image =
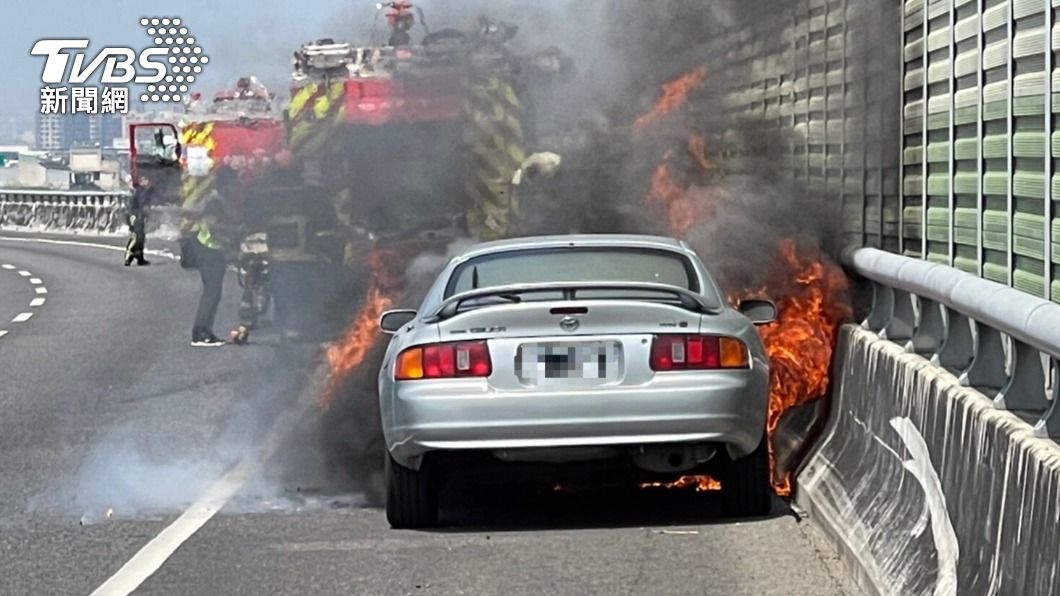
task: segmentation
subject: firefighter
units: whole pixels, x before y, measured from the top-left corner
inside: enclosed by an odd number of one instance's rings
[[[219,223],[223,214],[222,202],[215,192],[207,201],[192,228],[195,240],[195,261],[201,277],[203,288],[196,313],[192,333],[191,345],[195,347],[222,347],[226,342],[218,338],[213,332],[214,321],[222,295],[224,278],[226,269],[226,253],[223,239],[223,224]]]
[[[144,254],[146,235],[146,221],[147,211],[153,198],[153,191],[150,180],[142,176],[137,182],[134,192],[130,195],[127,205],[127,224],[131,233],[125,251],[124,265],[129,267],[135,259],[138,266],[146,266],[151,264],[145,259]]]

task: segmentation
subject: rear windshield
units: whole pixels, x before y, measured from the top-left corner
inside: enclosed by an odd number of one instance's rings
[[[487,255],[469,260],[456,268],[446,289],[446,297],[475,289],[517,284],[584,281],[603,282],[645,282],[671,285],[699,292],[699,285],[691,263],[688,258],[678,253],[664,250],[613,248],[562,248],[558,249],[524,250]]]

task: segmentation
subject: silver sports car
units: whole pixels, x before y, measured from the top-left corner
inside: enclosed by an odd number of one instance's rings
[[[393,335],[378,378],[382,423],[387,451],[387,517],[393,527],[424,527],[438,522],[438,495],[443,482],[489,467],[495,477],[532,467],[558,470],[569,464],[592,468],[619,463],[644,476],[670,477],[706,469],[720,481],[734,514],[765,514],[771,503],[765,428],[769,375],[768,362],[754,325],[773,321],[776,307],[766,300],[744,301],[737,309],[730,306],[703,263],[686,243],[663,237],[631,235],[574,235],[526,238],[479,244],[452,259],[440,274],[418,310],[392,310],[381,316],[381,329]]]

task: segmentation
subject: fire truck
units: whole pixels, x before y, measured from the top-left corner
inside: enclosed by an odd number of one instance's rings
[[[387,17],[393,29],[388,46],[359,47],[326,38],[302,46],[294,55],[291,101],[287,112],[291,153],[304,169],[304,179],[327,189],[343,223],[358,222],[369,229],[402,234],[447,225],[453,214],[458,214],[457,225],[482,238],[498,238],[508,233],[514,208],[508,187],[515,171],[526,158],[525,111],[517,79],[518,62],[505,45],[515,31],[511,26],[483,21],[478,32],[447,30],[426,34],[418,45],[409,43],[414,20],[410,2],[391,2]]]
[[[409,258],[428,249],[440,250],[456,237],[499,238],[512,233],[520,211],[512,191],[513,177],[528,158],[530,107],[524,100],[520,71],[561,70],[566,64],[552,49],[529,60],[514,55],[507,45],[519,30],[513,25],[481,18],[474,29],[429,31],[412,2],[402,1],[382,5],[392,32],[386,45],[359,46],[333,39],[320,39],[303,45],[294,52],[290,102],[286,111],[287,143],[297,182],[282,205],[273,205],[269,211],[275,214],[268,228],[270,255],[277,272],[298,261],[303,264],[297,277],[312,269],[335,283],[349,283],[334,268],[339,262],[363,284],[350,291],[316,287],[315,295],[331,297],[324,302],[355,304],[369,282],[381,286],[401,275]],[[381,280],[378,254],[386,254],[387,280]],[[418,23],[425,32],[421,39],[413,42]],[[303,279],[298,285],[302,289],[312,281]]]
[[[289,163],[282,117],[273,110],[273,100],[267,89],[253,77],[245,77],[238,80],[232,88],[218,92],[208,105],[199,94],[193,94],[181,113],[168,115],[164,121],[134,122],[130,124],[129,138],[133,178],[144,176],[152,180],[164,203],[177,204],[189,209],[194,208],[214,192],[221,192],[218,181],[228,184],[226,199],[236,202],[245,192],[237,186],[246,187],[274,169],[286,167]]]
[[[280,116],[272,110],[271,95],[252,79],[241,79],[234,89],[218,94],[210,106],[191,101],[180,126],[147,123],[132,139],[143,137],[150,148],[137,163],[180,167],[179,203],[192,208],[215,190],[227,201],[226,210],[249,231],[265,231],[276,309],[292,331],[317,326],[317,336],[339,329],[364,290],[370,268],[364,257],[379,250],[410,256],[460,236],[494,239],[510,235],[519,210],[511,191],[513,177],[528,157],[526,124],[532,115],[523,99],[520,71],[540,65],[558,70],[564,63],[552,50],[530,60],[515,56],[507,46],[518,30],[514,25],[481,18],[473,31],[428,31],[417,8],[405,0],[380,5],[391,28],[387,45],[358,46],[328,38],[304,44],[294,52],[289,104]],[[424,27],[423,39],[412,43],[417,23]],[[403,264],[394,258],[389,267],[403,272]],[[167,144],[168,138],[180,139],[172,152]]]

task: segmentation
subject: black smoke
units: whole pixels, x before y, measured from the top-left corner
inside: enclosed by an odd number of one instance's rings
[[[839,184],[818,184],[808,169],[808,118],[873,122],[875,128],[841,145],[828,140],[827,152],[844,164],[873,160],[893,152],[885,124],[893,101],[868,102],[856,90],[894,57],[896,13],[876,7],[850,7],[842,56],[849,70],[845,91],[825,109],[804,107],[818,92],[797,88],[792,79],[809,76],[796,39],[782,36],[794,16],[779,3],[766,1],[624,0],[605,2],[548,1],[533,3],[482,0],[462,3],[421,2],[433,28],[472,26],[479,15],[509,21],[521,27],[511,49],[524,54],[553,45],[573,60],[575,75],[545,83],[524,72],[520,88],[529,112],[528,150],[560,154],[563,164],[551,175],[531,179],[517,189],[521,214],[513,235],[582,232],[672,233],[667,211],[645,201],[657,169],[665,163],[684,200],[702,214],[682,236],[694,247],[730,294],[769,286],[780,239],[793,239],[800,249],[837,257],[846,238],[842,207],[845,192],[862,201],[858,190],[850,191],[845,177]],[[372,357],[347,379],[341,402],[325,414],[314,431],[331,466],[363,485],[374,484],[382,458],[374,383],[384,339],[380,338]],[[658,101],[661,85],[697,68],[706,68],[706,80],[689,93],[687,103],[637,132],[632,124]],[[767,79],[787,80],[784,115],[734,100],[738,91],[750,91]],[[399,306],[417,306],[426,284],[446,260],[441,249],[418,260]],[[700,137],[709,166],[692,149],[691,138]],[[829,164],[821,169],[835,182],[842,170]]]

